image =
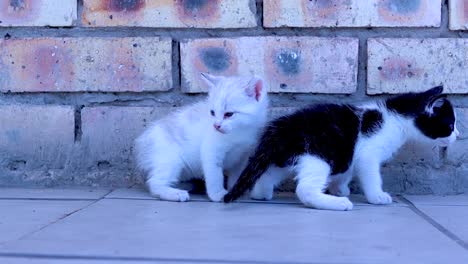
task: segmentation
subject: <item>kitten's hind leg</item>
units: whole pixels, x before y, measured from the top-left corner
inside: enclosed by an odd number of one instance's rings
[[[190,198],[189,194],[186,190],[182,190],[175,188],[171,187],[171,185],[178,182],[183,167],[183,163],[177,155],[175,155],[168,160],[167,153],[163,160],[155,160],[153,165],[153,169],[150,171],[149,176],[146,182],[149,190],[152,195],[161,199],[162,200],[182,202],[188,201]],[[160,159],[163,156],[159,156]]]
[[[259,179],[250,193],[250,198],[257,200],[271,200],[273,197],[274,188],[277,186],[290,175],[290,171],[286,168],[280,168],[272,165]]]
[[[350,195],[350,193],[349,184],[352,178],[352,170],[348,170],[350,171],[340,174],[330,176],[331,180],[328,186],[328,190],[330,194],[341,197],[346,197]]]
[[[331,170],[329,165],[324,161],[316,157],[309,155],[305,155],[299,158],[298,163],[296,167],[298,184],[296,189],[296,193],[298,197],[304,205],[318,209],[333,210],[338,210],[342,211],[347,210],[352,210],[353,205],[347,197],[337,197],[323,193],[326,188],[327,181]]]

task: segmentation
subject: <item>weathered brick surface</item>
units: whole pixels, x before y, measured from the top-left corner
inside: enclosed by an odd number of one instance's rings
[[[162,107],[111,107],[104,106],[102,107],[86,107],[82,109],[82,136],[81,143],[87,166],[95,170],[103,170],[115,168],[133,168],[133,154],[132,152],[134,141],[144,130],[151,122],[164,116],[174,109]]]
[[[264,0],[264,27],[371,27],[436,27],[440,26],[441,18],[441,0],[424,0],[412,1],[390,0],[321,0],[317,1],[301,0]]]
[[[448,157],[450,161],[456,165],[466,165],[468,169],[468,108],[458,108],[457,111],[457,127],[460,133],[458,139],[452,146],[448,148]],[[466,177],[468,181],[468,174]]]
[[[5,169],[12,171],[33,170],[43,170],[51,168],[63,168],[68,158],[70,151],[74,144],[74,108],[66,106],[44,106],[22,105],[2,105],[0,109],[0,170]]]
[[[468,30],[468,1],[466,0],[450,0],[449,3],[450,20],[450,24],[449,26],[451,30]]]
[[[149,0],[120,1],[114,0],[84,0],[84,8],[82,16],[83,25],[92,27],[125,26],[152,27],[179,28],[193,27],[198,28],[242,28],[253,27],[257,26],[255,12],[255,0],[220,0],[198,1],[177,0],[173,1]]]
[[[0,185],[31,185],[46,186],[69,185],[102,186],[130,186],[141,181],[142,173],[134,168],[133,141],[151,121],[160,117],[203,96],[183,93],[205,93],[207,86],[200,78],[200,72],[229,76],[256,74],[262,76],[271,95],[270,119],[281,116],[309,103],[324,102],[355,102],[369,100],[369,95],[394,94],[410,91],[421,91],[436,85],[445,84],[446,93],[460,94],[452,97],[458,111],[461,138],[445,152],[438,147],[409,143],[390,161],[384,164],[382,168],[386,190],[396,193],[458,193],[468,187],[468,137],[467,133],[468,115],[468,40],[464,33],[449,30],[468,30],[468,0],[175,0],[0,0],[0,99]],[[359,41],[368,41],[367,50],[359,50]],[[70,29],[50,29],[45,26],[74,27]],[[73,111],[82,108],[81,115]]]
[[[353,38],[327,38],[305,37],[244,37],[233,39],[200,39],[187,41],[181,44],[182,80],[182,88],[185,92],[194,93],[206,91],[206,86],[200,76],[200,72],[206,72],[223,75],[250,74],[257,74],[264,77],[271,92],[318,93],[353,93],[356,89],[358,44],[358,40]]]
[[[110,91],[122,92],[127,91],[137,92],[142,91],[164,91],[172,88],[171,41],[157,38],[37,38],[35,39],[20,39],[0,40],[0,91],[23,92],[43,92]]]
[[[75,22],[77,18],[77,0],[18,0],[14,1],[8,0],[0,0],[0,27],[21,26],[72,26]]]
[[[392,93],[390,94],[412,91],[422,91],[437,85],[443,84],[445,88],[444,92],[449,93],[457,93],[464,94],[468,93],[468,39],[382,39],[368,39],[368,82],[367,93],[371,94]]]
[[[286,115],[288,115],[294,113],[297,109],[298,111],[298,107],[270,107],[269,112],[269,116],[270,120],[273,119]]]

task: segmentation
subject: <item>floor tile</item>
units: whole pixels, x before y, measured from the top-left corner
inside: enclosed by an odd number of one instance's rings
[[[0,257],[0,263],[9,264],[139,264],[162,263],[187,264],[196,264],[192,262],[183,262],[167,260],[150,260],[146,261],[142,260],[125,260],[117,259],[113,260],[101,259],[82,259],[50,258],[42,258],[20,257]]]
[[[16,188],[0,188],[0,199],[96,199],[100,198],[106,194],[111,190],[109,189],[100,189],[86,188],[64,189],[38,189],[30,188],[32,189]]]
[[[397,206],[358,206],[351,212],[338,212],[315,210],[292,204],[264,204],[244,203],[226,204],[202,202],[178,203],[146,200],[105,199],[41,231],[22,240],[13,242],[2,248],[0,252],[9,252],[39,254],[48,254],[126,257],[173,258],[197,261],[208,260],[284,262],[293,261],[297,262],[356,263],[445,263],[448,259],[458,261],[468,258],[468,252],[417,215],[409,207]]]
[[[416,207],[438,223],[464,241],[468,246],[468,206],[436,206],[420,205]]]
[[[124,188],[120,189],[116,189],[106,196],[107,199],[143,199],[158,200],[160,199],[151,196],[145,189],[139,188]],[[239,198],[236,202],[245,203],[257,203],[280,204],[296,204],[300,205],[301,203],[298,199],[294,193],[286,192],[275,193],[273,200],[267,201],[259,201],[253,200],[246,196]],[[350,197],[351,201],[356,205],[369,205],[363,195],[352,194]],[[209,202],[207,195],[196,195],[190,194],[191,201],[196,201]],[[401,201],[398,197],[394,197],[394,202],[391,206],[408,206]]]
[[[68,214],[86,206],[91,202],[89,201],[36,201],[14,200],[0,200],[0,247],[9,241],[15,240],[27,234],[37,230],[47,225]]]
[[[468,206],[468,194],[464,194],[462,195],[439,196],[429,195],[404,195],[404,197],[410,201],[415,205],[443,205],[464,206]]]

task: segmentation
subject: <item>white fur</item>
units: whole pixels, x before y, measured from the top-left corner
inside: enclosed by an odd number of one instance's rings
[[[391,158],[399,149],[404,144],[408,141],[421,141],[425,143],[432,144],[436,143],[442,146],[446,146],[454,141],[458,132],[456,128],[450,137],[434,140],[429,138],[424,135],[415,127],[413,119],[407,118],[389,111],[384,106],[377,104],[373,104],[361,107],[365,109],[378,109],[383,115],[384,122],[381,129],[377,133],[367,137],[359,136],[357,143],[355,147],[354,158],[350,170],[346,173],[347,179],[336,178],[339,182],[335,182],[335,176],[333,176],[334,181],[330,183],[329,191],[333,194],[339,196],[343,193],[349,194],[349,189],[348,185],[354,173],[359,178],[363,191],[369,203],[376,204],[388,204],[392,203],[392,199],[390,195],[382,190],[382,178],[380,172],[381,163]]]
[[[193,105],[188,106],[156,122],[136,140],[137,161],[140,168],[148,172],[147,185],[151,194],[164,200],[184,202],[190,199],[187,191],[174,188],[173,185],[184,179],[204,177],[209,198],[213,201],[221,201],[226,192],[223,183],[225,173],[229,176],[228,185],[232,186],[239,176],[246,163],[248,157],[255,145],[260,131],[266,123],[268,102],[267,97],[266,86],[261,91],[260,97],[256,98],[255,89],[256,85],[263,85],[263,81],[257,77],[250,78],[232,77],[217,77],[209,75],[203,75],[210,87],[209,95],[207,99]],[[232,117],[224,118],[225,112],[235,112]],[[215,111],[215,117],[210,114],[211,110]]]
[[[297,174],[296,178],[298,182],[296,190],[296,193],[298,197],[304,205],[318,209],[335,210],[352,210],[353,206],[349,199],[346,197],[338,197],[331,195],[325,194],[324,191],[326,189],[328,180],[331,170],[330,166],[320,158],[309,155],[304,155],[299,158],[296,168]]]
[[[372,135],[368,137],[360,135],[356,143],[353,160],[347,172],[330,177],[330,166],[320,158],[310,155],[304,155],[297,158],[297,165],[292,168],[296,174],[297,186],[296,193],[299,199],[307,206],[319,209],[340,210],[351,210],[353,206],[349,200],[342,196],[348,196],[350,192],[348,185],[355,173],[358,177],[365,195],[369,203],[376,204],[389,204],[393,202],[390,195],[382,190],[382,180],[380,172],[381,163],[391,158],[405,142],[411,140],[444,146],[451,144],[455,140],[459,133],[455,126],[454,132],[448,137],[435,140],[429,138],[422,134],[414,125],[414,120],[401,116],[389,111],[382,104],[374,103],[360,106],[364,109],[378,109],[383,115],[383,121],[382,128]],[[273,187],[280,183],[271,179],[274,171],[271,166],[265,174],[259,180],[253,190],[253,197],[258,198],[271,199]],[[326,189],[335,196],[324,194]],[[284,180],[283,175],[276,179]]]

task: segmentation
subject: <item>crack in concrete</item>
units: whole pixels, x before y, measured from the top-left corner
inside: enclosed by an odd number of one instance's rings
[[[0,245],[4,245],[11,242],[15,241],[19,241],[24,239],[41,231],[50,226],[55,224],[68,217],[89,207],[106,198],[106,196],[113,192],[114,190],[112,189],[100,197],[96,199],[92,199],[90,203],[84,206],[65,214],[57,219],[53,221],[46,224],[38,229],[32,231],[25,234],[18,238],[13,240],[14,241],[7,241],[0,244]],[[81,201],[88,201],[88,199],[84,199]],[[61,200],[59,199],[58,199],[54,201]],[[30,198],[33,199],[35,198]]]

